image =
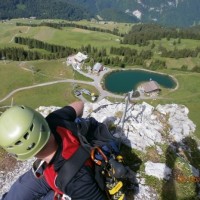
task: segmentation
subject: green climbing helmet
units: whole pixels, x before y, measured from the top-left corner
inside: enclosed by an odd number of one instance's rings
[[[25,106],[13,106],[5,111],[0,117],[0,146],[4,148],[8,152],[12,154],[19,160],[26,160],[34,156],[44,147],[48,140],[50,136],[50,129],[45,119],[41,114],[30,108]]]

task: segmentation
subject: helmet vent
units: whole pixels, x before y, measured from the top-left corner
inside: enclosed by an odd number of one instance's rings
[[[28,145],[30,146],[26,149],[29,150],[30,150],[34,148],[35,144],[35,143],[30,144],[32,145]]]
[[[30,128],[30,131],[34,131],[33,130],[34,125],[32,124]]]
[[[23,143],[20,141],[18,141],[14,144],[17,145],[21,145]]]
[[[14,147],[12,146],[8,146],[7,149],[12,149]]]
[[[24,139],[27,140],[29,137],[29,133],[28,132],[24,135]]]

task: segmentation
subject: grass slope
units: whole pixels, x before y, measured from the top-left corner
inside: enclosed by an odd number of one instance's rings
[[[104,47],[108,49],[108,51],[111,46],[118,47],[122,45],[116,40],[121,38],[110,34],[75,28],[64,28],[61,30],[48,27],[38,27],[16,26],[15,22],[34,23],[40,23],[41,20],[17,19],[8,21],[5,23],[0,24],[1,31],[0,36],[0,43],[1,47],[18,46],[22,45],[15,44],[13,39],[15,35],[33,38],[51,43],[78,48],[84,45],[90,44],[95,47],[99,48]],[[65,66],[65,58],[57,61],[47,61],[43,60],[37,61],[20,62],[0,61],[0,75],[1,81],[0,88],[1,92],[0,97],[2,98],[7,94],[13,90],[21,87],[68,78],[74,79],[72,68]],[[196,119],[198,118],[197,113],[192,111],[193,110],[198,107],[199,87],[200,84],[198,80],[200,74],[176,71],[171,69],[177,68],[178,70],[184,64],[188,65],[189,69],[200,62],[199,58],[185,58],[179,59],[161,58],[158,51],[160,45],[161,45],[169,50],[187,48],[193,49],[200,45],[200,41],[192,40],[183,40],[183,38],[179,44],[175,39],[166,40],[168,39],[163,39],[159,41],[153,41],[156,47],[151,51],[155,54],[152,59],[160,59],[166,61],[168,69],[166,72],[170,74],[175,75],[178,80],[180,85],[178,90],[175,92],[164,94],[167,98],[164,102],[175,102],[185,104],[190,108],[190,115],[194,121],[198,123]],[[113,30],[115,27],[122,33],[126,32],[131,28],[131,24],[117,23],[98,23],[94,21],[90,22],[83,20],[75,23],[79,24]],[[138,50],[147,49],[151,49],[151,45],[144,47],[140,47],[136,45],[130,47]],[[54,22],[60,22],[60,20],[50,20]],[[79,79],[83,79],[83,77],[79,77]],[[173,44],[175,40],[176,45]]]
[[[168,90],[163,90],[162,95],[163,99],[150,100],[146,101],[154,106],[161,104],[175,103],[186,105],[189,109],[189,117],[197,126],[195,134],[200,139],[200,127],[199,114],[200,106],[199,102],[200,96],[200,73],[183,72],[179,70],[184,63],[190,69],[197,64],[200,64],[199,58],[185,58],[179,59],[161,58],[158,50],[161,45],[169,50],[187,48],[193,49],[200,45],[200,41],[188,40],[181,40],[181,43],[174,46],[174,39],[169,40],[163,39],[160,41],[153,41],[156,47],[152,50],[154,54],[153,59],[158,59],[165,60],[167,65],[167,70],[160,71],[172,75],[177,79],[179,85],[178,89],[174,91]],[[109,34],[74,28],[66,28],[59,30],[47,27],[34,27],[15,26],[15,22],[20,20],[14,20],[0,24],[0,47],[18,46],[12,41],[15,35],[34,38],[51,43],[70,46],[75,48],[90,44],[95,47],[99,48],[104,47],[108,49],[112,46],[119,48],[120,44],[117,40],[119,37]],[[73,75],[73,70],[65,65],[65,59],[48,61],[44,60],[20,62],[6,61],[0,61],[0,78],[1,82],[0,87],[0,99],[4,98],[7,94],[16,89],[23,87],[51,81],[66,79],[71,79],[75,78],[81,80],[92,81],[78,74]],[[21,91],[15,94],[4,102],[0,103],[0,107],[10,104],[13,98],[14,104],[25,104],[35,108],[41,105],[48,106],[54,105],[57,106],[63,106],[77,99],[73,94],[73,83],[60,83],[58,84]],[[180,184],[163,182],[151,177],[146,177],[146,182],[157,190],[163,198],[160,199],[182,199],[193,195],[194,188],[194,184]],[[147,154],[138,153],[143,162],[150,160],[157,162],[161,161],[165,162],[167,158],[167,154],[158,156],[154,147],[150,148]],[[130,27],[130,25],[124,24],[101,24],[93,22],[79,21],[84,25],[108,28],[117,28],[122,32],[126,32]],[[146,47],[140,47],[136,45],[130,47],[138,50],[147,49],[151,49],[150,45]],[[80,86],[97,93],[97,91],[94,87],[87,85]],[[173,162],[174,168],[181,168],[179,160]],[[163,145],[163,152],[167,152],[167,147]],[[172,186],[177,189],[172,191]],[[141,166],[141,170],[144,170],[144,166]],[[128,66],[134,68],[137,66]],[[35,20],[34,23],[39,21]]]

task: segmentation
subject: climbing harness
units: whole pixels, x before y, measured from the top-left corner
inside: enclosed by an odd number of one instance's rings
[[[107,195],[109,200],[125,200],[125,194],[123,184],[123,179],[127,177],[127,172],[128,174],[127,168],[124,166],[123,161],[123,157],[120,155],[116,155],[116,152],[112,151],[111,152],[112,147],[109,148],[109,147],[105,145],[102,147],[94,147],[91,151],[91,158],[95,163],[101,167],[101,174],[104,176]],[[113,143],[110,144],[114,145]]]

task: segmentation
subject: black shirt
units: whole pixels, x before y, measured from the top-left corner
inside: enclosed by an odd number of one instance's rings
[[[68,195],[73,199],[71,200],[102,200],[106,199],[104,195],[104,192],[100,190],[94,177],[94,171],[88,166],[83,166],[76,174],[69,183],[69,184],[65,186],[65,190],[64,193]],[[51,161],[50,164],[54,164],[55,171],[59,171],[59,168],[63,165],[65,161],[61,155],[62,149],[62,143],[61,138],[57,132],[56,133],[57,126],[66,128],[72,131],[72,133],[77,131],[75,120],[76,118],[76,114],[75,110],[71,107],[70,106],[66,106],[49,114],[46,118],[47,121],[52,132],[53,133],[58,144],[58,149]],[[67,173],[66,171],[66,177],[67,175],[68,171]]]

